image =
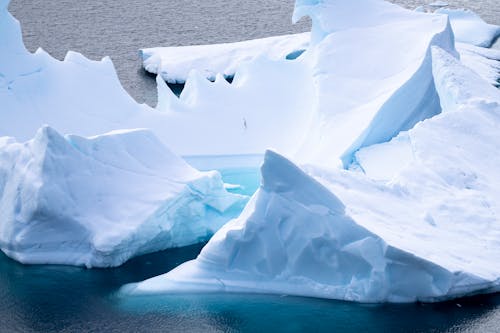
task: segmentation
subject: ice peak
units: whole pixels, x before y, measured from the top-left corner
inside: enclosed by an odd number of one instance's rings
[[[332,209],[338,212],[340,209],[343,213],[344,206],[333,193],[324,188],[320,183],[313,180],[303,171],[289,160],[275,152],[267,149],[264,159],[264,163],[261,168],[262,180],[262,187],[265,191],[283,194],[293,196],[295,200],[299,200],[308,204],[321,205]]]

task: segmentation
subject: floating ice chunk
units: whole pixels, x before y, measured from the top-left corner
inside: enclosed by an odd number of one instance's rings
[[[483,47],[490,47],[499,35],[500,37],[500,27],[495,25],[488,24],[481,19],[476,13],[466,9],[449,9],[441,8],[436,11],[436,13],[448,15],[457,41]]]
[[[175,47],[161,47],[142,49],[140,52],[145,70],[155,74],[159,74],[166,81],[170,83],[184,83],[187,79],[190,70],[197,70],[201,76],[214,81],[218,73],[228,77],[234,76],[241,63],[249,61],[260,55],[264,54],[271,59],[290,59],[300,51],[307,49],[309,41],[309,32],[301,34],[278,36],[232,43]]]
[[[184,246],[205,240],[227,221],[237,215],[245,201],[245,197],[227,193],[218,172],[198,172],[163,146],[153,134],[146,130],[120,131],[89,138],[74,136],[63,137],[50,127],[42,127],[33,140],[23,144],[7,138],[0,139],[0,248],[9,256],[23,263],[83,265],[90,267],[104,267],[120,265],[131,257],[172,247]]]
[[[435,2],[434,2],[428,5],[429,7],[433,7],[435,8],[446,7],[450,5],[447,2],[443,1],[437,1]]]

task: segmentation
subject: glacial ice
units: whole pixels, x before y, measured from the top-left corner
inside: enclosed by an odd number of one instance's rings
[[[382,169],[401,156],[400,151],[410,145],[410,152],[404,152],[406,163],[383,182],[377,174],[306,166],[307,174],[285,158],[268,151],[262,169],[262,185],[240,217],[227,224],[213,236],[196,260],[185,263],[167,274],[133,285],[126,286],[123,290],[130,294],[171,293],[187,291],[276,293],[367,302],[397,302],[436,301],[478,293],[500,291],[500,225],[495,215],[499,208],[500,184],[496,171],[499,161],[500,93],[442,49],[433,46],[432,53],[433,71],[437,90],[442,101],[443,113],[423,122],[389,142],[375,146],[379,153],[368,153],[359,164],[376,163]]]
[[[196,260],[184,264],[165,275],[123,288],[128,294],[226,291],[288,294],[368,302],[437,301],[466,295],[500,291],[500,224],[497,219],[500,183],[496,171],[499,161],[500,92],[492,86],[498,77],[497,52],[468,44],[455,43],[454,36],[475,37],[467,42],[479,45],[493,35],[493,27],[477,24],[462,24],[455,12],[449,16],[409,11],[380,0],[297,0],[293,19],[310,16],[313,24],[309,42],[289,35],[274,50],[265,39],[238,44],[233,58],[230,45],[206,46],[207,52],[182,62],[181,52],[202,48],[169,49],[173,57],[157,77],[158,101],[156,108],[137,104],[121,87],[109,57],[96,62],[70,51],[63,62],[40,50],[31,55],[24,47],[18,22],[6,11],[5,0],[0,0],[0,172],[0,248],[13,258],[26,263],[66,263],[90,266],[117,266],[133,255],[196,242],[207,237],[232,216],[237,215],[245,198],[227,193],[218,173],[196,171],[176,155],[213,156],[225,163],[228,155],[241,155],[253,160],[269,148],[264,158],[261,186],[239,217],[226,224],[214,235]],[[178,99],[162,78],[164,72],[187,85]],[[307,50],[293,62],[286,59],[287,53],[307,44]],[[164,64],[160,56],[145,59],[159,70]],[[140,130],[117,130],[123,128],[148,128],[151,132]],[[234,73],[231,85],[223,77]],[[218,54],[216,63],[208,55]],[[201,158],[199,164],[211,164]]]
[[[217,74],[221,74],[227,77],[233,77],[241,64],[263,55],[274,60],[290,58],[307,48],[309,41],[309,33],[300,33],[302,34],[278,36],[232,43],[187,46],[179,47],[161,47],[149,48],[140,50],[140,55],[142,59],[144,70],[154,74],[159,74],[168,83],[185,83],[190,71],[195,70],[209,80],[215,80]]]
[[[25,143],[18,143],[15,139],[4,137],[0,139],[0,248],[9,256],[23,263],[83,265],[89,267],[117,266],[134,256],[174,247],[186,246],[206,240],[227,221],[237,216],[246,201],[244,197],[226,192],[219,172],[199,172],[168,150],[149,130],[117,131],[94,137],[87,138],[71,135],[64,137],[46,125],[38,131],[35,138]]]
[[[107,57],[99,61],[89,60],[79,53],[69,52],[63,61],[56,60],[40,49],[33,54],[28,52],[23,45],[20,25],[5,8],[0,10],[0,102],[0,136],[11,136],[21,141],[29,140],[41,126],[48,124],[59,132],[87,136],[92,136],[122,128],[148,128],[177,155],[218,155],[263,154],[266,148],[272,147],[286,153],[298,145],[309,122],[310,114],[301,111],[308,108],[313,91],[311,76],[303,60],[289,61],[283,58],[275,59],[264,53],[239,66],[239,70],[231,85],[220,75],[216,76],[215,82],[210,82],[199,72],[191,71],[184,90],[180,97],[175,96],[162,80],[158,80],[158,106],[154,108],[136,103],[121,86],[111,60]]]
[[[261,186],[238,218],[228,223],[214,235],[196,259],[183,264],[167,274],[124,287],[122,291],[128,295],[187,292],[242,292],[298,295],[366,302],[396,302],[437,301],[474,294],[500,291],[500,224],[496,216],[499,210],[500,182],[496,171],[500,161],[500,92],[475,72],[459,61],[447,16],[405,11],[396,6],[376,0],[350,1],[333,0],[319,1],[298,0],[294,19],[310,14],[313,24],[310,47],[302,60],[312,69],[315,92],[312,108],[314,116],[301,150],[291,157],[302,164],[302,169],[286,158],[272,151],[265,153]],[[475,55],[490,57],[481,48]]]

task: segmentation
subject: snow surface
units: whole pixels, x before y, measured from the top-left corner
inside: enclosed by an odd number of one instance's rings
[[[434,12],[436,13],[448,15],[457,41],[483,47],[490,47],[500,35],[500,27],[495,25],[488,24],[484,21],[475,13],[466,9],[455,9],[441,8]]]
[[[190,71],[195,70],[209,80],[215,80],[217,74],[222,74],[226,77],[233,77],[241,64],[263,55],[274,60],[293,58],[306,49],[310,40],[309,33],[279,36],[232,43],[175,47],[163,47],[149,48],[140,50],[140,55],[142,59],[144,69],[150,73],[159,74],[166,81],[170,83],[184,83]]]
[[[0,248],[9,256],[23,263],[36,264],[63,264],[99,267],[117,266],[134,256],[174,247],[186,246],[206,240],[227,221],[237,216],[246,201],[245,197],[227,193],[218,172],[199,172],[168,150],[150,131],[142,130],[118,131],[96,137],[62,136],[50,127],[42,127],[33,139],[23,144],[6,137],[0,138]]]
[[[315,49],[309,51],[314,54],[313,72],[316,97],[313,113],[313,120],[301,148],[295,156],[299,162],[323,165],[349,165],[355,151],[363,147],[387,141],[401,131],[409,129],[418,122],[439,113],[440,109],[431,72],[430,47],[437,45],[455,54],[453,35],[446,16],[425,14],[409,11],[392,4],[376,0],[354,1],[325,1],[315,5],[298,1],[293,18],[298,19],[303,15],[311,15],[313,23],[312,39],[316,41]]]
[[[500,50],[478,47],[470,44],[460,43],[456,43],[457,50],[460,55],[460,59],[462,63],[472,69],[491,84],[498,87],[500,84]]]
[[[318,1],[297,0],[294,19],[310,14],[313,24],[310,48],[304,56],[312,70],[315,87],[314,118],[303,148],[293,159],[306,163],[302,170],[289,160],[271,151],[266,153],[262,170],[262,184],[241,215],[216,233],[195,260],[183,264],[167,274],[124,287],[122,291],[129,294],[192,292],[245,292],[286,294],[368,302],[396,302],[437,301],[479,293],[500,291],[500,225],[498,221],[500,180],[496,171],[500,161],[500,92],[479,75],[459,61],[449,23],[445,16],[405,11],[396,6],[373,0],[351,2],[338,0]],[[488,57],[484,52],[476,50],[478,55]]]
[[[312,166],[307,167],[308,175],[286,159],[273,152],[267,152],[262,170],[262,185],[240,217],[224,226],[210,241],[196,260],[185,263],[167,274],[124,288],[125,292],[133,294],[192,291],[213,291],[272,293],[331,298],[367,302],[397,302],[434,301],[484,292],[500,291],[500,225],[496,217],[499,210],[500,183],[496,171],[499,158],[500,93],[444,50],[434,47],[432,51],[433,71],[437,89],[443,105],[443,113],[423,122],[386,144],[378,145],[383,154],[367,154],[359,163],[363,166],[370,163],[382,168],[398,157],[403,149],[407,164],[395,170],[389,181],[380,183],[378,175],[335,169],[324,169]],[[411,146],[411,154],[400,146]]]

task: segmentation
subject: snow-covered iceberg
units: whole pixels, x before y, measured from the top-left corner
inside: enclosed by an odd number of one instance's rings
[[[0,136],[11,136],[21,141],[29,140],[40,127],[47,124],[60,132],[86,136],[96,135],[123,128],[148,128],[177,155],[219,155],[262,154],[268,146],[286,152],[299,144],[309,120],[309,114],[301,111],[308,109],[313,92],[311,76],[302,60],[290,61],[283,58],[274,59],[264,53],[241,65],[231,85],[220,74],[213,83],[198,72],[192,71],[187,80],[185,89],[179,98],[171,92],[162,80],[158,80],[159,102],[156,109],[136,103],[121,86],[111,60],[91,61],[79,53],[69,52],[63,61],[56,60],[40,49],[33,54],[27,51],[23,44],[20,26],[3,5],[0,10]]]
[[[240,216],[217,232],[195,260],[185,263],[167,274],[124,287],[123,291],[129,294],[192,292],[245,292],[287,294],[369,302],[396,302],[437,301],[479,293],[500,291],[500,224],[497,217],[499,211],[500,181],[496,169],[500,162],[500,92],[477,74],[459,61],[447,16],[411,12],[381,1],[305,1],[298,0],[294,18],[310,14],[313,24],[310,48],[304,56],[311,59],[316,94],[313,106],[315,117],[302,149],[293,158],[303,163],[303,170],[276,153],[267,152],[262,170],[262,185]]]
[[[273,60],[286,59],[292,60],[296,58],[307,48],[309,41],[309,33],[300,33],[302,34],[278,36],[232,43],[187,46],[179,47],[162,47],[148,48],[140,50],[140,55],[142,59],[144,70],[154,74],[159,74],[166,81],[170,83],[184,83],[188,77],[190,71],[195,70],[209,80],[215,80],[217,74],[221,74],[226,77],[233,77],[241,64],[264,55]]]
[[[500,93],[442,49],[433,48],[432,55],[434,77],[443,107],[443,113],[420,123],[390,142],[368,148],[359,164],[368,170],[382,169],[401,158],[401,167],[379,179],[380,172],[358,172],[307,167],[308,175],[286,159],[272,152],[267,152],[262,170],[262,185],[240,217],[224,226],[210,241],[196,260],[186,263],[166,274],[123,289],[133,294],[192,291],[211,291],[277,293],[369,302],[396,302],[433,301],[500,290],[500,225],[496,216],[499,210],[500,182],[496,170],[499,162]]]
[[[87,138],[71,135],[63,137],[50,127],[42,127],[33,139],[25,143],[19,143],[12,138],[4,137],[0,139],[0,248],[9,256],[23,263],[38,264],[64,264],[97,267],[117,266],[134,256],[170,248],[188,245],[205,241],[227,221],[238,215],[246,201],[244,197],[226,192],[219,172],[199,172],[168,150],[149,130],[118,131],[99,136]]]

